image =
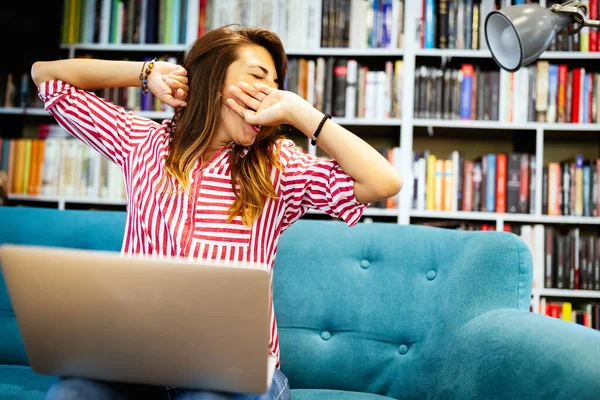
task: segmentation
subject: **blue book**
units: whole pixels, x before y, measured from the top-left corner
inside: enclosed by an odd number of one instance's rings
[[[551,64],[549,67],[549,82],[548,89],[549,91],[548,110],[552,110],[552,112],[548,112],[548,122],[557,122],[557,103],[558,83],[558,79],[559,67],[555,64]]]
[[[381,34],[379,30],[380,29],[379,22],[380,14],[379,5],[382,0],[373,0],[373,21],[370,39],[370,48],[379,48],[379,37]]]
[[[424,48],[429,49],[434,48],[435,44],[435,28],[436,24],[435,17],[435,0],[426,0],[425,9],[425,16],[424,23],[425,27],[424,38]]]
[[[583,97],[583,117],[581,122],[584,123],[589,123],[589,114],[590,106],[589,102],[590,84],[590,75],[587,73],[583,75],[584,81],[584,86],[582,95]]]
[[[496,154],[487,154],[487,166],[486,189],[486,211],[491,212],[495,212],[496,200]]]
[[[385,48],[389,48],[391,44],[392,26],[393,28],[392,15],[392,8],[393,4],[392,0],[382,0],[381,13],[381,19],[380,17],[381,25],[381,42],[380,47]]]
[[[0,170],[7,171],[8,171],[9,153],[9,149],[10,143],[9,139],[4,139],[2,145],[2,165],[0,166]]]
[[[471,30],[473,19],[473,0],[464,0],[465,2],[464,11],[465,9],[465,20],[464,22],[466,26],[464,30],[465,34],[465,49],[472,49],[472,28]]]
[[[181,28],[180,13],[180,0],[172,0],[171,5],[172,9],[171,10],[171,20],[167,22],[170,26],[171,34],[170,32],[171,44],[178,44],[179,36],[179,29]]]
[[[157,24],[158,16],[158,0],[147,0],[146,17],[146,22],[145,43],[151,44],[158,43],[158,22]]]
[[[463,79],[461,84],[460,101],[460,119],[471,119],[471,111],[473,76],[472,74],[463,74]]]

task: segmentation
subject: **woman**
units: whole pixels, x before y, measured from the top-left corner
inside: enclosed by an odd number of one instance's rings
[[[181,66],[159,61],[152,65],[136,62],[75,59],[34,63],[31,73],[47,110],[71,133],[120,166],[126,183],[127,215],[122,252],[224,261],[257,262],[273,267],[279,235],[310,208],[317,208],[354,226],[368,203],[396,195],[401,187],[401,179],[390,163],[368,144],[326,117],[296,94],[278,89],[286,77],[287,58],[279,38],[268,30],[220,28],[209,33],[192,45]],[[162,389],[64,378],[50,389],[48,399],[126,398],[151,392],[177,399],[230,398],[223,394],[194,392],[181,389]],[[140,77],[143,89],[150,90],[162,101],[176,108],[175,117],[160,124],[125,111],[87,91],[107,87],[140,85]],[[281,124],[289,124],[297,128],[333,158],[328,160],[307,155],[295,147],[294,143],[281,137],[276,127]],[[261,399],[289,399],[288,381],[277,367],[271,388]],[[271,334],[268,349],[279,365],[279,348],[276,320],[271,302]]]

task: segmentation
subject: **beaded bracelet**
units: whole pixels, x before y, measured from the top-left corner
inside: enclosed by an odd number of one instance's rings
[[[148,68],[146,68],[146,65],[147,61],[145,61],[143,65],[142,70],[139,76],[141,88],[144,95],[147,94],[148,90],[149,90],[147,85],[148,81],[148,77],[150,74],[157,60],[157,58],[153,58],[148,64]]]
[[[311,145],[316,146],[316,144],[317,138],[320,133],[323,126],[327,119],[329,119],[332,117],[331,114],[325,114],[318,127],[314,135],[313,136],[310,141]]]

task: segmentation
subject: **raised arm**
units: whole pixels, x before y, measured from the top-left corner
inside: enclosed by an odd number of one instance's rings
[[[32,79],[38,87],[44,82],[52,80],[60,80],[82,90],[91,91],[104,88],[117,87],[131,87],[140,86],[139,76],[145,62],[125,61],[119,61],[81,58],[51,61],[40,61],[33,64],[31,71]],[[173,107],[185,107],[188,89],[187,72],[183,67],[172,63],[157,61],[148,78],[148,89],[165,103]]]
[[[359,203],[370,203],[396,195],[402,188],[402,179],[393,166],[377,151],[366,142],[333,121],[326,121],[316,143],[331,156],[339,165],[345,174],[349,175],[354,181],[354,196]],[[240,81],[237,86],[228,87],[231,93],[244,107],[231,98],[226,100],[229,107],[245,119],[247,123],[255,125],[267,125],[289,124],[300,130],[309,138],[313,136],[324,115],[310,104],[295,93],[275,89],[259,83],[252,86]]]

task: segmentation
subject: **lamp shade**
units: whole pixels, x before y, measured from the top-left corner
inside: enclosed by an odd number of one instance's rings
[[[514,72],[538,59],[541,54],[550,46],[556,34],[574,22],[571,16],[554,12],[547,8],[541,7],[536,4],[526,4],[506,7],[500,10],[493,11],[487,15],[485,22],[485,36],[488,47],[494,59],[500,67],[510,72]]]

